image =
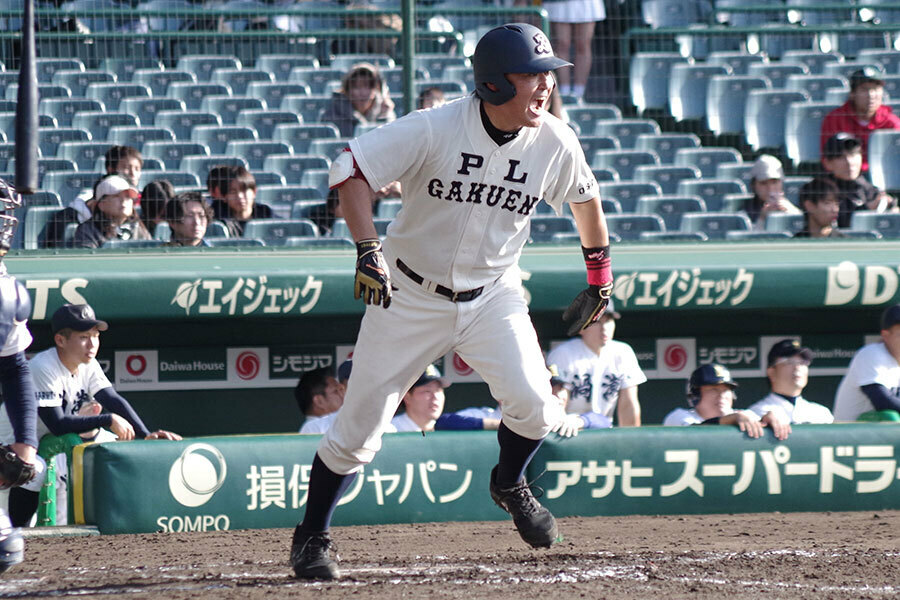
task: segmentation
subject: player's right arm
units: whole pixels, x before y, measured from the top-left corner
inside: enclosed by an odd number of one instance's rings
[[[368,184],[365,180],[352,177],[342,184],[339,189],[339,199],[344,218],[355,242],[370,239],[379,239],[373,222],[372,201],[372,191]]]

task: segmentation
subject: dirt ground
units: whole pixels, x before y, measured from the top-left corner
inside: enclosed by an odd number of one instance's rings
[[[0,577],[0,598],[59,597],[108,597],[185,599],[240,598],[489,598],[499,600],[541,598],[551,594],[559,598],[638,598],[693,599],[738,598],[795,599],[900,598],[899,550],[900,512],[879,512],[584,518],[560,519],[564,540],[548,550],[532,551],[519,539],[510,522],[417,524],[336,528],[332,531],[341,557],[342,579],[328,583],[305,583],[292,579],[287,561],[290,531],[285,529],[203,533],[127,535],[27,539],[26,561]]]

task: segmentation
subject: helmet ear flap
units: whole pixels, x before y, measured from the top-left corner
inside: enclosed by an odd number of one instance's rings
[[[697,403],[699,402],[700,396],[700,391],[698,386],[695,386],[689,383],[687,391],[687,402],[689,407],[692,408],[696,407]]]

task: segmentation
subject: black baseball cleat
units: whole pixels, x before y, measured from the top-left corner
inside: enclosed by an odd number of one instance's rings
[[[24,558],[24,549],[25,543],[19,529],[11,529],[0,541],[0,575],[10,568],[23,562]]]
[[[491,473],[490,493],[494,502],[513,517],[514,523],[523,540],[534,548],[548,548],[558,538],[558,527],[552,514],[535,499],[524,478],[511,488],[501,489],[495,483],[497,468],[496,465]]]
[[[291,548],[290,560],[295,576],[301,579],[328,580],[336,579],[340,576],[337,564],[329,555],[329,550],[333,549],[337,558],[336,549],[327,532],[309,534],[304,532],[297,526],[294,531]]]

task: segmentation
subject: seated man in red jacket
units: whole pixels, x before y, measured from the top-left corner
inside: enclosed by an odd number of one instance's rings
[[[846,103],[829,113],[823,121],[821,133],[821,146],[823,150],[828,139],[839,132],[846,132],[857,138],[862,144],[862,172],[868,172],[868,163],[867,144],[869,135],[876,129],[900,129],[900,118],[892,112],[891,108],[883,104],[884,86],[882,67],[869,65],[852,73],[850,77],[851,90]]]

